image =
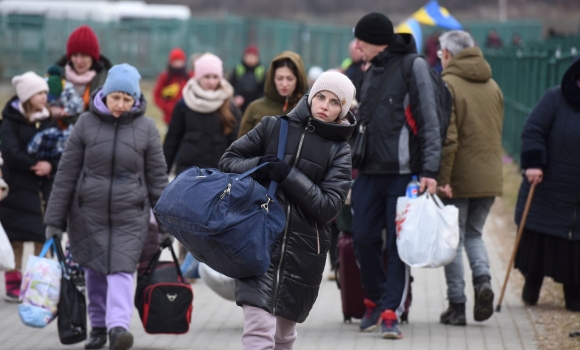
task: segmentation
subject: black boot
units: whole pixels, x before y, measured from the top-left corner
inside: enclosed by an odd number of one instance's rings
[[[525,281],[524,287],[522,293],[522,300],[528,305],[536,305],[539,299],[541,289],[543,281],[543,276],[533,276],[529,275],[531,276],[526,276]]]
[[[479,322],[484,321],[490,318],[493,314],[493,306],[494,294],[491,285],[490,280],[491,280],[490,276],[483,275],[485,276],[478,276],[474,278],[474,293],[475,297],[474,314],[474,319]]]
[[[121,327],[113,327],[109,332],[109,350],[127,350],[131,348],[133,344],[133,335],[127,330]]]
[[[567,310],[576,312],[580,312],[580,285],[564,285],[564,292],[566,308]]]
[[[440,316],[440,323],[445,324],[466,326],[465,303],[452,303],[450,302],[447,310],[443,312]]]
[[[100,349],[104,347],[107,341],[107,329],[104,327],[93,327],[90,333],[90,337],[85,341],[84,349]]]

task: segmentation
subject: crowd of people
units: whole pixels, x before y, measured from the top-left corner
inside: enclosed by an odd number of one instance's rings
[[[412,34],[395,34],[391,21],[383,14],[371,13],[358,20],[349,49],[350,58],[337,70],[308,73],[299,54],[283,51],[267,66],[262,64],[258,48],[252,44],[244,51],[242,60],[226,78],[222,60],[212,53],[196,54],[192,71],[187,71],[187,55],[178,47],[169,53],[167,69],[159,76],[152,95],[168,127],[163,144],[153,119],[144,116],[149,104],[140,88],[140,73],[128,63],[113,65],[100,51],[98,39],[92,29],[83,25],[70,34],[65,55],[47,70],[46,78],[29,71],[11,79],[17,94],[4,106],[0,131],[2,167],[0,218],[16,257],[16,269],[5,272],[5,300],[19,303],[24,242],[34,242],[35,255],[39,253],[45,240],[68,233],[72,258],[84,268],[91,330],[84,349],[102,349],[108,341],[110,349],[127,350],[134,344],[129,324],[133,313],[134,274],[141,259],[154,206],[168,183],[168,175],[195,166],[240,174],[264,162],[269,164],[252,176],[263,186],[274,180],[280,184],[276,197],[286,210],[288,223],[272,255],[271,267],[265,275],[236,280],[236,301],[244,313],[243,349],[292,349],[297,336],[296,324],[304,322],[316,301],[328,253],[333,267],[337,261],[335,220],[348,197],[352,207],[352,233],[355,255],[366,296],[360,330],[368,333],[380,326],[382,338],[401,339],[399,324],[411,280],[409,267],[399,258],[396,241],[396,204],[414,175],[420,177],[420,191],[435,194],[459,209],[460,241],[455,259],[445,267],[449,307],[439,317],[442,324],[466,325],[463,250],[467,255],[473,275],[475,321],[484,321],[492,317],[494,296],[487,253],[482,237],[484,224],[496,197],[502,195],[502,155],[503,95],[482,52],[467,31],[451,31],[438,36],[436,46],[441,76],[454,101],[447,131],[443,133],[437,110],[437,86],[432,82],[432,63],[417,55],[405,71],[405,58],[417,53]],[[567,310],[580,311],[580,190],[577,180],[580,143],[580,57],[573,62],[559,86],[548,91],[529,116],[523,131],[521,163],[524,172],[515,216],[519,225],[530,186],[538,186],[515,264],[527,278],[522,297],[527,304],[536,304],[544,276],[563,284]],[[279,123],[272,130],[261,120],[268,115],[289,120],[287,148],[282,160],[276,158]],[[367,126],[365,156],[353,170],[350,152],[363,124]],[[159,223],[158,239],[166,240],[170,233]]]

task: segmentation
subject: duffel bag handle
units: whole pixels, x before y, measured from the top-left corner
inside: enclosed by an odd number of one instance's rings
[[[288,132],[288,120],[284,118],[278,118],[281,122],[280,132],[277,153],[277,158],[282,161],[284,161],[284,156],[286,147]],[[267,202],[261,206],[268,212],[268,204],[275,201],[275,195],[278,186],[278,182],[271,181],[269,186],[268,193],[268,202]],[[265,162],[251,169],[236,177],[236,180],[241,180],[246,177],[250,175],[259,169],[269,164],[269,162]]]

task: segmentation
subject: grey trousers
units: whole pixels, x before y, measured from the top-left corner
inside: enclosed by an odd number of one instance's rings
[[[474,279],[480,276],[487,276],[491,277],[487,252],[482,237],[483,227],[491,207],[495,201],[495,197],[487,197],[483,198],[469,198],[447,199],[443,201],[447,205],[455,205],[459,210],[459,220],[460,240],[454,260],[449,264],[445,266],[445,270],[448,300],[453,303],[466,303],[466,298],[464,292],[465,286],[463,260],[463,248],[466,251]]]

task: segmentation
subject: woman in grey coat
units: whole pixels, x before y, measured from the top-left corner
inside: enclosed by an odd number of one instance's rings
[[[85,268],[88,297],[88,310],[92,328],[91,335],[85,345],[85,349],[99,349],[105,346],[109,330],[110,349],[125,350],[132,346],[133,336],[128,332],[133,309],[132,292],[134,285],[134,275],[146,235],[150,216],[150,207],[154,206],[168,182],[165,162],[158,132],[152,119],[144,116],[146,108],[146,101],[139,88],[140,75],[135,68],[125,63],[111,68],[104,86],[92,95],[89,111],[81,115],[68,140],[57,172],[45,219],[47,225],[47,237],[61,235],[66,227],[70,238],[72,253],[78,263]]]

